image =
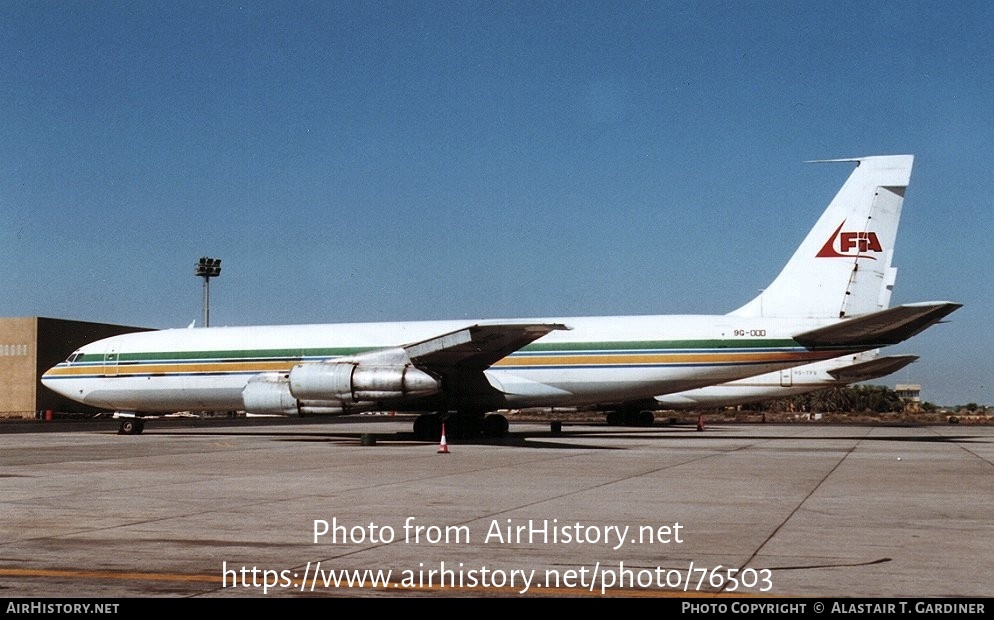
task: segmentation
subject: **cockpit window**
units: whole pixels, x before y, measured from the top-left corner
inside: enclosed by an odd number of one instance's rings
[[[77,360],[84,355],[80,352],[79,351],[72,353],[66,360],[68,364],[72,364]]]

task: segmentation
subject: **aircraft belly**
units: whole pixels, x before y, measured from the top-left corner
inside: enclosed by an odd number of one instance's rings
[[[244,381],[220,380],[216,377],[206,378],[136,377],[111,377],[105,379],[84,395],[84,403],[115,410],[157,413],[168,413],[190,410],[214,410],[221,411],[238,410],[242,408],[241,393]]]

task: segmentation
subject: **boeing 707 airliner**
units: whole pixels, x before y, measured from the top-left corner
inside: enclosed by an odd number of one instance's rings
[[[449,435],[472,433],[505,434],[509,422],[498,410],[544,407],[576,407],[653,398],[900,343],[961,307],[953,302],[928,302],[886,308],[893,277],[891,262],[903,202],[913,163],[911,154],[844,159],[856,167],[777,278],[756,298],[729,314],[574,317],[171,329],[114,336],[84,346],[43,375],[44,386],[81,403],[138,416],[123,423],[122,432],[142,432],[141,415],[193,410],[228,411],[278,415],[345,414],[386,410],[420,412],[413,426],[417,437],[437,439],[443,420]]]

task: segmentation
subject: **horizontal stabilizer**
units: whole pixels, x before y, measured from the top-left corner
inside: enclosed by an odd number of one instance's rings
[[[569,329],[564,325],[555,323],[510,323],[479,324],[403,347],[416,366],[439,369],[456,368],[463,370],[483,370],[512,353],[553,331]]]
[[[835,378],[846,383],[855,383],[874,379],[894,373],[917,360],[919,356],[913,355],[882,356],[866,362],[858,363],[827,371]]]
[[[902,305],[853,318],[797,335],[793,338],[799,343],[810,348],[842,346],[879,346],[895,344],[904,341],[943,319],[963,305],[955,302],[922,302],[922,303]]]

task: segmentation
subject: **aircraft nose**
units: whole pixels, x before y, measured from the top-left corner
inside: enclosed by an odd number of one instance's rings
[[[44,372],[39,381],[48,389],[62,396],[69,397],[68,390],[69,386],[64,382],[60,382],[57,377],[58,377],[59,366],[55,366]]]
[[[43,373],[40,379],[41,384],[50,390],[57,391],[54,385],[54,381],[52,375],[52,368]]]

